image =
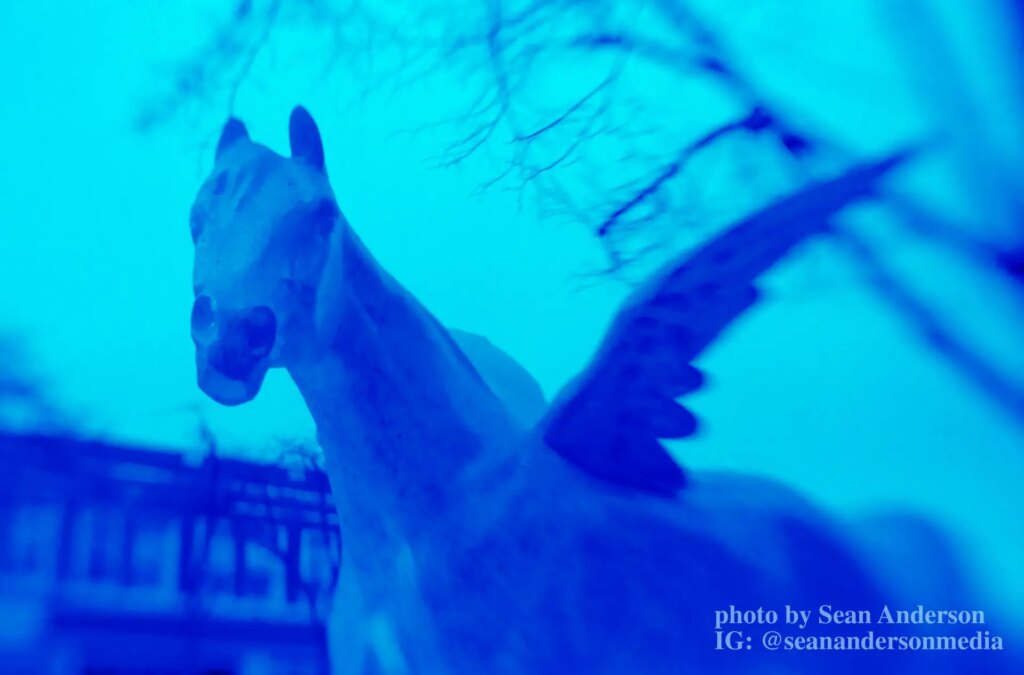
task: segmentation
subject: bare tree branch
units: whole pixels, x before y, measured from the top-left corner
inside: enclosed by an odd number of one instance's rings
[[[752,178],[779,175],[778,162],[798,181],[813,177],[819,164],[849,161],[854,155],[799,121],[773,99],[731,54],[726,39],[685,0],[650,0],[642,4],[606,0],[481,0],[461,6],[458,13],[445,3],[421,11],[412,31],[384,28],[358,0],[348,0],[333,27],[339,44],[347,21],[373,27],[372,35],[388,35],[409,78],[442,71],[465,74],[465,99],[451,116],[428,127],[449,127],[454,137],[441,152],[440,166],[455,168],[486,152],[499,155],[500,166],[478,189],[509,189],[534,202],[541,217],[576,221],[596,235],[607,253],[609,265],[603,272],[616,274],[639,259],[671,253],[673,238],[681,233],[696,237],[700,205],[684,188],[703,179],[702,166],[725,147],[744,157],[745,180],[736,182],[735,194],[754,200]],[[158,109],[168,115],[184,97],[211,97],[218,87],[227,86],[229,107],[274,27],[297,7],[315,7],[303,16],[330,15],[331,0],[272,0],[258,12],[250,2],[239,0],[229,30],[221,30],[196,64],[184,67],[171,103]],[[957,339],[956,334],[894,274],[886,273],[872,248],[863,243],[852,250],[876,288],[937,351],[1008,409],[1017,410],[1019,393]],[[1024,279],[1024,241],[1013,247],[983,239],[976,230],[938,217],[912,196],[889,190],[880,196],[907,234],[938,243],[1018,280]],[[634,77],[638,69],[725,94],[737,117],[705,121],[701,129],[688,128],[688,116],[659,108],[668,98],[638,91]],[[586,79],[562,77],[557,90],[544,86],[548,77],[583,60]]]

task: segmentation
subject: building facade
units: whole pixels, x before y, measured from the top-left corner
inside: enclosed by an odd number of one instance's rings
[[[326,671],[325,624],[341,559],[341,542],[326,475],[311,462],[296,460],[268,466],[210,454],[194,462],[179,454],[61,437],[0,434],[0,611],[0,662],[4,673],[86,673],[95,674],[190,673],[254,675],[258,673],[314,674]]]

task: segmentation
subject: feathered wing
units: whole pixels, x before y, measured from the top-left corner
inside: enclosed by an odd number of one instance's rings
[[[685,484],[685,474],[659,440],[690,437],[698,427],[694,415],[675,400],[701,386],[702,374],[690,363],[735,319],[757,300],[756,280],[803,240],[828,228],[828,219],[847,205],[870,195],[879,179],[907,157],[905,153],[854,167],[838,177],[812,185],[765,208],[735,224],[673,264],[629,297],[588,367],[560,393],[538,428],[547,444],[558,454],[593,475],[641,491],[670,494]]]

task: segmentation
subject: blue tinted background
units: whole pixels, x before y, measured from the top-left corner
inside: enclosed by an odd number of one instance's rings
[[[103,2],[0,2],[0,79],[4,161],[0,170],[0,329],[22,340],[51,393],[88,435],[190,449],[201,417],[230,451],[249,457],[274,457],[281,439],[312,437],[312,424],[290,381],[273,372],[257,401],[235,410],[215,406],[195,386],[187,319],[192,299],[188,208],[211,160],[213,142],[228,109],[214,101],[145,134],[132,126],[140,105],[172,77],[171,65],[203,43],[228,10],[213,3]],[[819,241],[770,276],[766,301],[741,320],[701,361],[711,385],[692,401],[705,424],[702,436],[679,447],[680,459],[692,467],[727,467],[777,477],[848,516],[905,506],[932,516],[955,535],[978,580],[1001,605],[1024,607],[1024,525],[1021,521],[1024,442],[1021,420],[992,402],[919,340],[900,315],[863,282],[860,272],[833,243]],[[255,139],[284,151],[288,110],[299,101],[315,112],[323,134],[332,182],[349,220],[385,266],[447,324],[487,335],[537,376],[549,398],[585,363],[627,287],[612,281],[582,283],[579,274],[601,265],[601,251],[586,230],[541,219],[512,192],[473,190],[495,170],[486,159],[443,170],[432,159],[445,139],[442,131],[406,132],[457,106],[465,92],[454,72],[364,94],[372,69],[335,68],[326,75],[301,27],[282,31],[256,61],[234,104]],[[709,3],[741,60],[779,102],[801,113],[819,131],[861,153],[878,152],[911,139],[941,135],[949,144],[902,178],[931,208],[999,240],[1011,236],[1013,218],[992,177],[956,153],[981,130],[1003,154],[1010,181],[1020,181],[1022,100],[1009,15],[1000,3],[924,2],[945,40],[937,54],[898,10],[918,3],[793,1]],[[1019,383],[1024,381],[1021,287],[925,242],[897,234],[874,210],[859,209],[898,274],[967,340]],[[698,121],[725,106],[715,94],[697,87],[673,90],[655,73],[638,73],[636,82],[652,96],[683,103]],[[742,197],[714,187],[712,206],[725,210]]]

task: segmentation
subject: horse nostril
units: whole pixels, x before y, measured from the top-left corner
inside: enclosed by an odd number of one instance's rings
[[[243,320],[242,324],[246,340],[250,353],[256,356],[263,356],[269,353],[273,347],[276,336],[276,316],[270,308],[265,306],[260,306],[251,310]]]
[[[194,338],[198,339],[209,334],[214,327],[215,321],[215,314],[212,301],[210,297],[206,295],[201,295],[195,301],[192,309],[191,320],[191,330]]]

